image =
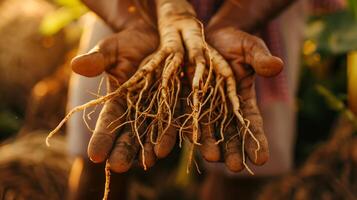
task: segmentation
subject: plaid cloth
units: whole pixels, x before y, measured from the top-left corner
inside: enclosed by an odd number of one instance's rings
[[[298,72],[299,62],[298,64],[299,43],[295,40],[300,40],[301,32],[304,26],[299,26],[299,22],[303,23],[304,13],[300,13],[305,10],[304,4],[308,3],[311,14],[317,14],[321,10],[328,10],[331,12],[339,10],[344,7],[343,0],[300,0],[299,5],[298,3],[286,12],[280,17],[269,22],[259,35],[265,42],[273,55],[280,57],[286,65],[281,73],[275,77],[269,78],[257,77],[256,82],[257,100],[262,113],[263,120],[268,123],[263,127],[270,145],[270,150],[271,156],[269,162],[261,167],[250,166],[257,175],[264,176],[268,175],[271,176],[286,173],[292,169],[293,163],[293,150],[295,134],[295,113],[294,100],[296,85],[296,76],[298,76]],[[198,17],[206,23],[215,12],[222,1],[218,0],[191,0],[192,3],[196,10]],[[220,164],[211,164],[206,165],[212,170],[223,171],[226,175],[233,176],[237,175],[229,172]],[[295,33],[288,34],[291,29]],[[294,29],[288,28],[294,24]],[[242,173],[238,175],[243,176],[247,174]],[[294,19],[289,18],[294,16]]]
[[[266,78],[258,77],[256,82],[258,90],[257,93],[258,99],[260,106],[263,101],[267,105],[274,101],[288,101],[294,97],[288,97],[288,85],[286,81],[286,74],[284,69],[279,75],[273,78]],[[284,45],[281,38],[282,38],[278,30],[279,25],[277,21],[273,21],[267,25],[261,33],[262,37],[266,43],[272,54],[279,57],[285,61],[284,49]],[[205,24],[209,21],[210,17],[216,12],[223,1],[221,0],[190,0],[195,9],[198,17]]]
[[[293,93],[288,94],[289,89],[289,85],[287,81],[287,75],[288,71],[285,66],[283,70],[277,77],[269,78],[257,77],[256,80],[257,102],[262,112],[263,121],[268,122],[264,127],[269,143],[272,145],[270,149],[272,156],[269,162],[262,167],[251,166],[251,168],[258,176],[271,175],[285,173],[292,168],[292,140],[294,132],[294,127],[291,122],[294,119],[289,116],[290,111],[289,107],[293,102]],[[285,45],[283,41],[283,38],[280,27],[279,20],[273,20],[265,27],[259,35],[265,42],[273,55],[277,56],[286,61]],[[199,19],[206,23],[216,11],[221,2],[217,0],[191,0],[192,4],[195,8]],[[231,173],[225,169],[224,165],[220,163],[209,164],[207,163],[206,167],[211,170],[216,171],[220,171],[229,176],[244,176],[248,173],[241,173],[237,174]],[[283,126],[282,123],[288,124]],[[214,8],[211,6],[217,6]]]
[[[347,4],[346,0],[311,0],[309,5],[309,9],[312,15],[319,15],[331,13],[339,11],[345,9]]]
[[[259,104],[262,106],[267,106],[274,102],[279,101],[290,103],[293,101],[293,97],[289,95],[288,90],[289,92],[289,84],[287,84],[287,73],[286,75],[287,66],[284,66],[283,71],[275,77],[271,78],[257,77],[256,83],[257,87],[257,93]],[[279,20],[273,20],[266,26],[262,32],[262,37],[272,54],[280,58],[286,63],[287,58],[285,54],[285,47],[279,27]]]
[[[289,104],[293,102],[293,96],[289,95],[289,85],[287,82],[286,65],[281,73],[277,77],[269,78],[257,77],[256,83],[257,87],[257,91],[258,101],[261,106],[267,106],[273,102],[280,101],[285,102]],[[285,45],[282,38],[279,27],[279,20],[272,20],[263,30],[261,33],[262,38],[266,43],[272,54],[279,57],[285,62],[287,58],[285,54]],[[344,9],[346,6],[346,0],[309,0],[309,9],[312,15],[316,15],[329,13]],[[195,9],[198,17],[206,25],[210,18],[217,10],[224,0],[190,0]]]

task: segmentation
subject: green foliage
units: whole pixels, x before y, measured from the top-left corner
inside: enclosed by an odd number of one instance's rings
[[[16,115],[12,112],[8,110],[0,110],[0,141],[12,135],[17,132],[20,128],[22,120]]]
[[[306,32],[306,37],[316,42],[317,46],[317,51],[323,54],[343,54],[349,51],[357,49],[357,20],[355,20],[353,13],[346,11],[342,11],[337,13],[327,15],[319,17],[313,17],[308,25]]]
[[[345,106],[343,102],[329,90],[325,87],[319,84],[318,83],[315,87],[316,91],[325,98],[326,102],[330,108],[336,111],[342,112],[345,108]]]
[[[320,57],[322,61],[313,66],[307,66],[305,61],[303,64],[300,75],[300,85],[298,93],[298,133],[296,141],[295,157],[295,161],[297,165],[301,164],[321,142],[327,140],[334,122],[338,117],[340,112],[329,105],[330,103],[336,108],[342,108],[341,103],[335,103],[337,100],[343,102],[346,100],[346,90],[347,86],[346,77],[346,55],[335,55],[331,54]],[[325,97],[318,92],[315,85],[321,85],[329,91],[336,98],[328,102]],[[315,69],[320,67],[326,69],[323,74],[319,74],[317,69]],[[325,62],[325,60],[329,60],[329,62]]]
[[[81,16],[85,13],[87,12],[87,8],[78,0],[56,0],[55,2],[61,7],[46,16],[43,20],[40,26],[40,31],[42,34],[47,36],[55,34],[62,29]]]
[[[356,117],[351,110],[349,110],[341,98],[339,98],[336,96],[329,90],[325,87],[321,85],[316,85],[316,89],[319,94],[323,96],[326,102],[329,106],[332,109],[344,115],[345,115],[345,117],[353,123],[356,128],[357,126],[357,119]]]
[[[351,12],[353,13],[355,20],[357,20],[357,0],[347,0],[348,4],[348,6]]]

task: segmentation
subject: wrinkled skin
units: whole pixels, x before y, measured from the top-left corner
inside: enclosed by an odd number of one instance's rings
[[[137,13],[123,13],[120,22],[114,23],[113,16],[118,16],[119,11],[124,9],[113,10],[114,14],[105,11],[106,7],[115,0],[102,1],[98,2],[87,0],[86,3],[114,28],[118,32],[99,43],[98,47],[89,53],[75,58],[71,64],[74,71],[84,76],[93,77],[105,71],[118,81],[110,81],[110,89],[113,90],[118,87],[117,82],[123,83],[135,73],[141,61],[158,47],[158,34],[154,27]],[[250,121],[250,128],[262,146],[256,159],[254,153],[256,146],[252,138],[247,137],[245,151],[252,162],[258,165],[264,164],[268,159],[269,155],[268,144],[263,131],[263,122],[256,104],[256,96],[254,86],[255,73],[259,75],[269,77],[278,74],[282,67],[282,61],[278,58],[271,56],[262,40],[258,38],[232,28],[210,29],[206,35],[208,43],[218,50],[227,60],[232,67],[236,77],[240,96],[243,101],[242,106],[243,115]],[[108,158],[112,170],[116,172],[125,172],[130,168],[140,149],[135,138],[127,136],[132,135],[129,128],[125,127],[118,133],[112,134],[108,125],[126,111],[125,102],[118,98],[106,103],[99,118],[88,148],[88,155],[93,162],[102,162]],[[205,155],[204,148],[211,148],[214,142],[211,137],[203,137],[212,135],[203,129],[202,138],[202,145],[201,152],[204,158],[210,161],[218,161],[221,154],[228,168],[233,171],[240,171],[244,168],[242,162],[241,141],[237,137],[226,144],[222,144],[220,149],[216,146],[215,155]],[[152,147],[146,143],[145,148],[148,167],[152,166],[156,159]],[[175,144],[170,140],[171,144],[167,145],[168,153]],[[132,2],[129,0],[116,0],[120,2]],[[228,136],[233,131],[227,131]],[[118,120],[118,124],[124,122]]]
[[[250,121],[250,128],[260,144],[260,151],[259,149],[256,159],[254,152],[257,146],[253,139],[249,136],[246,137],[245,146],[245,151],[252,162],[257,165],[262,165],[268,160],[269,156],[268,142],[263,130],[263,122],[256,101],[256,94],[254,84],[256,74],[265,77],[271,77],[277,75],[282,70],[283,64],[282,60],[271,55],[264,42],[259,38],[238,30],[231,27],[216,30],[208,33],[207,38],[208,42],[222,54],[231,66],[234,72],[237,82],[238,94],[240,97],[243,116]],[[222,148],[225,162],[228,168],[232,171],[240,171],[244,168],[242,160],[241,139],[236,136],[233,140],[227,140],[222,144]],[[226,132],[226,138],[230,138],[233,132],[232,128],[228,128]],[[235,123],[229,126],[235,126]]]
[[[76,57],[72,62],[72,68],[74,72],[89,77],[97,76],[104,71],[109,75],[109,87],[110,91],[114,91],[118,86],[128,80],[135,72],[143,59],[154,51],[158,46],[158,34],[156,30],[142,18],[139,13],[133,12],[123,16],[124,20],[119,24],[114,25],[119,31],[113,35],[101,41],[93,50],[86,54]],[[119,124],[124,122],[124,119],[110,125],[110,123],[122,115],[126,110],[125,101],[118,97],[110,101],[106,102],[101,112],[88,147],[88,155],[91,160],[96,163],[102,162],[109,158],[110,169],[116,172],[125,172],[130,168],[139,150],[139,144],[128,126],[124,126],[119,132],[111,133],[112,129]],[[153,165],[156,158],[150,146],[145,145],[145,149],[150,151],[146,165],[149,167]]]

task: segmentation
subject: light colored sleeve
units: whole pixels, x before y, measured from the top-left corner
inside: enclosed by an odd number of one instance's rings
[[[104,74],[93,78],[89,78],[73,73],[71,77],[69,88],[67,110],[69,110],[76,106],[83,104],[95,98],[95,97],[91,92],[95,94],[97,93],[101,81],[105,76]],[[67,132],[69,152],[70,156],[81,156],[85,158],[87,157],[87,148],[90,137],[92,133],[85,124],[83,120],[83,112],[78,112],[71,117],[67,124]],[[96,45],[101,40],[112,33],[112,30],[100,19],[92,13],[90,13],[83,16],[84,25],[83,32],[80,42],[78,54],[86,53]],[[95,112],[91,114],[92,120],[87,120],[90,127],[94,129],[97,118],[102,107],[98,106]],[[106,82],[104,79],[100,92],[102,95],[106,93]],[[86,113],[90,112],[95,108],[87,108]]]

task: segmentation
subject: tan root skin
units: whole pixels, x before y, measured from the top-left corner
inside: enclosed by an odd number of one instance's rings
[[[151,143],[155,146],[154,151],[158,157],[164,157],[169,153],[164,150],[160,150],[160,146],[168,142],[174,143],[178,129],[180,140],[187,139],[191,142],[188,171],[194,157],[194,146],[201,146],[201,134],[211,139],[210,145],[216,145],[231,138],[224,138],[227,126],[232,122],[239,124],[240,130],[235,130],[236,134],[232,134],[231,137],[240,137],[242,141],[242,152],[243,164],[248,171],[253,174],[245,162],[244,140],[247,135],[253,138],[256,143],[256,153],[260,148],[260,144],[249,128],[249,121],[242,116],[240,105],[240,100],[237,94],[236,81],[230,66],[220,54],[206,43],[202,24],[197,20],[192,6],[185,0],[157,0],[158,26],[160,37],[160,47],[156,52],[143,61],[137,72],[127,81],[122,84],[114,91],[71,110],[55,129],[50,133],[46,141],[49,145],[49,140],[75,112],[110,101],[119,96],[123,96],[128,108],[121,118],[126,120],[125,125],[129,125],[135,134],[137,142],[141,150],[141,162],[145,170],[148,164],[145,157],[148,151],[152,151],[152,146],[145,146]],[[175,113],[177,109],[180,90],[182,86],[180,74],[183,70],[185,52],[188,56],[188,62],[194,69],[191,85],[191,92],[187,98],[187,102],[191,112],[177,118]],[[213,135],[202,131],[210,131],[215,127],[219,127],[220,139],[216,142]],[[117,126],[107,127],[112,133],[124,125],[113,122]],[[219,160],[219,154],[209,159],[214,160]],[[98,63],[102,68],[104,63]],[[189,135],[186,130],[191,130]],[[95,73],[90,76],[98,75]]]

